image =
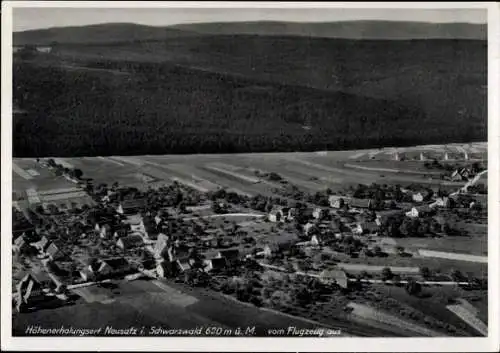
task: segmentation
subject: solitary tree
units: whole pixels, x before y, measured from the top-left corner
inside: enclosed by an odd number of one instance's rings
[[[392,270],[388,267],[384,267],[382,270],[382,279],[385,280],[389,280],[393,278],[393,274]]]
[[[75,178],[80,179],[81,179],[82,175],[83,177],[83,172],[79,169],[75,169],[74,168],[73,173],[75,177]]]
[[[420,269],[420,273],[423,278],[426,279],[430,278],[432,274],[431,273],[430,269],[427,267],[421,267]]]
[[[410,278],[406,286],[406,291],[411,295],[416,295],[420,293],[422,289],[422,288],[421,284],[416,281],[412,278]]]

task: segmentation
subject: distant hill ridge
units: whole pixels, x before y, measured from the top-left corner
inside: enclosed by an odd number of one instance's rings
[[[260,21],[256,22],[221,22],[173,25],[173,26],[156,27],[129,23],[110,23],[73,27],[59,27],[19,32],[13,32],[13,45],[37,44],[46,45],[54,42],[72,44],[104,43],[142,41],[160,40],[190,36],[213,35],[239,35],[248,34],[264,36],[291,36],[354,39],[406,40],[411,39],[456,39],[487,40],[487,24],[457,23],[442,23],[379,21],[311,22],[306,23],[298,22],[285,22]]]
[[[174,25],[170,27],[205,34],[239,34],[307,36],[314,37],[356,39],[439,39],[463,39],[486,40],[487,26],[483,24],[461,23],[435,23],[391,21],[359,21],[300,23],[292,22],[258,21],[260,22],[228,22]]]

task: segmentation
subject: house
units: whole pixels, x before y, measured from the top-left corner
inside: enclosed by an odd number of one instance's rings
[[[156,272],[158,277],[163,278],[171,277],[175,276],[178,272],[179,268],[176,261],[160,260],[156,262]]]
[[[402,211],[398,210],[391,210],[387,211],[384,211],[377,213],[375,222],[379,227],[385,225],[390,218],[392,217],[396,217],[402,214]]]
[[[269,221],[274,222],[283,222],[284,220],[284,215],[283,211],[281,207],[273,207],[268,216]]]
[[[131,231],[142,233],[142,234],[146,234],[146,231],[144,221],[141,215],[135,214],[133,215],[128,215],[124,223],[125,223],[131,226],[130,227]]]
[[[120,214],[126,215],[139,213],[142,209],[144,209],[146,204],[145,199],[137,198],[139,199],[131,199],[122,201],[118,206],[116,211]]]
[[[415,218],[424,216],[429,214],[432,213],[432,208],[428,205],[422,205],[424,206],[413,207],[410,211],[406,212],[406,216],[411,218]]]
[[[105,224],[101,226],[103,227],[99,227],[99,236],[104,239],[105,239],[111,236],[112,234],[112,228],[109,224]]]
[[[46,236],[43,236],[40,241],[33,243],[33,245],[39,252],[44,253],[50,244],[50,242]]]
[[[144,245],[144,241],[142,237],[138,234],[132,234],[121,238],[117,241],[116,245],[123,250],[127,250],[143,246]]]
[[[35,306],[44,302],[47,298],[44,291],[44,283],[34,275],[32,273],[28,273],[20,280],[16,287],[15,302],[16,300],[16,308],[18,312],[23,312],[31,307]]]
[[[51,260],[54,261],[58,260],[64,257],[65,256],[64,254],[55,243],[52,242],[47,248],[46,253]]]
[[[416,193],[412,195],[412,200],[415,202],[423,202],[424,198],[423,194],[420,192]]]
[[[121,277],[129,274],[134,272],[135,270],[131,264],[124,258],[120,257],[116,258],[112,258],[103,260],[98,260],[94,262],[79,272],[83,280],[88,281],[93,281],[97,279],[103,279],[115,277]]]
[[[164,254],[169,250],[168,245],[169,238],[166,234],[160,233],[157,238],[154,245],[153,249],[154,257],[157,258],[162,258],[166,255]],[[170,259],[171,262],[174,259]]]
[[[440,197],[436,199],[434,203],[433,203],[428,206],[432,208],[437,207],[450,208],[451,206],[451,199],[448,197]]]
[[[270,212],[268,218],[271,222],[276,222],[293,221],[295,218],[297,211],[293,208],[281,206],[274,206]]]
[[[349,205],[352,208],[372,209],[372,200],[370,199],[364,199],[356,198],[352,198]]]
[[[319,207],[316,208],[315,207],[312,213],[312,217],[316,219],[320,220],[326,217],[328,214],[327,210]]]
[[[122,257],[112,258],[103,260],[104,264],[99,266],[97,273],[104,277],[120,277],[134,272],[135,270],[129,261]]]
[[[470,168],[462,168],[460,169],[456,169],[451,175],[451,180],[454,181],[466,181],[473,176],[473,174]]]
[[[274,243],[270,243],[265,245],[264,248],[263,252],[262,252],[265,257],[271,257],[279,253],[280,251],[280,249],[279,244]]]
[[[309,235],[309,234],[314,228],[315,226],[316,225],[310,222],[309,222],[303,226],[304,233],[305,235]]]
[[[347,288],[348,286],[348,279],[346,273],[342,270],[335,269],[333,270],[325,270],[320,273],[319,278],[322,283],[329,285],[334,284],[339,286],[342,288]]]
[[[176,271],[182,273],[190,269],[191,267],[191,266],[188,259],[184,258],[185,259],[177,259],[175,262]]]
[[[332,208],[340,209],[341,208],[345,205],[349,203],[349,198],[345,197],[346,196],[330,195],[329,198],[329,203]]]
[[[229,261],[235,261],[239,259],[239,256],[240,254],[238,249],[228,249],[226,250],[222,250],[218,252],[216,257],[219,258],[224,258],[228,260]]]
[[[369,222],[359,223],[357,224],[354,232],[358,234],[376,234],[379,232],[380,228],[376,221],[374,222]]]
[[[30,244],[27,243],[24,237],[25,236],[20,236],[15,239],[15,240],[12,247],[13,252],[18,254],[23,253],[31,247]]]
[[[406,216],[411,218],[415,218],[419,217],[419,213],[420,214],[416,207],[413,207],[410,211],[406,212]]]
[[[341,237],[340,233],[335,234],[331,233],[324,233],[322,234],[317,234],[312,236],[310,241],[311,245],[316,246],[325,246],[329,245],[333,242]]]
[[[210,272],[214,270],[221,270],[226,268],[227,266],[227,262],[226,258],[222,257],[224,258],[215,258],[207,259],[203,260],[204,270],[206,272]]]

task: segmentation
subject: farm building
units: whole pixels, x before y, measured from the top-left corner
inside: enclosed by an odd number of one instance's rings
[[[420,217],[431,214],[432,212],[432,208],[428,205],[425,205],[421,206],[413,207],[410,211],[406,212],[406,216],[411,218],[415,218]]]
[[[349,198],[345,197],[346,196],[330,195],[329,198],[329,203],[332,208],[334,208],[338,209],[343,207],[344,205],[349,203]]]
[[[123,250],[127,250],[143,246],[144,245],[144,241],[142,237],[138,234],[133,234],[120,238],[117,242],[117,246]]]
[[[377,212],[375,221],[379,227],[387,223],[388,220],[392,217],[397,217],[403,214],[404,213],[400,210],[389,210],[387,211],[383,211]]]
[[[191,265],[188,259],[184,258],[185,259],[180,259],[176,260],[175,265],[176,263],[176,271],[182,273],[190,269],[191,267]]]
[[[47,248],[46,253],[51,260],[54,261],[58,260],[64,257],[65,256],[64,254],[55,243],[52,242]]]
[[[372,207],[372,200],[370,199],[364,199],[356,198],[352,198],[349,204],[350,207],[352,208],[367,209],[371,209]]]
[[[27,252],[30,248],[32,248],[30,244],[25,240],[24,236],[18,236],[20,237],[16,238],[14,242],[12,247],[12,251],[19,254]]]
[[[40,253],[44,253],[50,244],[50,242],[46,236],[43,236],[40,241],[36,242],[32,244]]]
[[[145,199],[131,199],[129,200],[125,200],[121,202],[118,206],[116,211],[121,214],[125,215],[136,214],[140,212],[145,206]]]
[[[313,218],[320,220],[324,218],[328,215],[328,211],[327,210],[323,208],[317,207],[316,209],[315,207],[312,213]]]
[[[319,278],[321,282],[328,285],[335,284],[341,287],[342,288],[347,288],[348,286],[348,279],[346,274],[344,270],[338,270],[334,269],[336,270],[325,270],[320,273]]]
[[[224,258],[216,258],[206,259],[203,261],[204,267],[204,271],[206,272],[210,272],[214,270],[221,270],[226,268],[227,266],[227,262],[226,258],[222,257]]]
[[[32,273],[27,273],[16,286],[15,300],[16,302],[16,308],[19,313],[25,311],[25,308],[35,307],[39,304],[43,303],[47,298],[43,289],[45,288],[46,282],[39,279]]]
[[[263,255],[266,257],[271,257],[279,253],[280,252],[280,248],[278,244],[274,243],[270,243],[272,244],[267,244],[264,246]]]
[[[315,224],[310,222],[309,222],[303,226],[304,234],[307,235],[311,232],[312,232],[315,227]]]
[[[448,197],[439,197],[433,203],[428,206],[432,208],[437,207],[449,208],[452,207],[452,199],[451,199]]]
[[[134,269],[132,265],[124,258],[118,257],[120,258],[114,258],[102,260],[98,260],[94,262],[79,272],[83,280],[88,281],[92,281],[97,279],[101,280],[103,279],[121,277],[133,273]]]
[[[415,202],[423,202],[424,198],[424,195],[423,197],[422,193],[419,192],[412,195],[412,200]]]
[[[471,168],[459,168],[461,169],[456,169],[451,175],[451,180],[454,181],[466,181],[474,175],[470,169]]]
[[[296,211],[292,208],[280,206],[274,206],[272,210],[270,212],[268,218],[271,222],[278,222],[291,221],[294,219]]]
[[[222,250],[218,252],[216,257],[219,258],[224,258],[230,261],[235,261],[239,259],[240,254],[238,249],[228,249],[226,250]]]
[[[324,233],[322,234],[317,234],[312,236],[310,241],[311,245],[316,246],[326,246],[336,241],[336,240],[341,238],[341,233]]]
[[[365,222],[356,224],[355,233],[360,234],[376,234],[379,232],[380,228],[376,221],[374,222]]]
[[[156,262],[156,272],[158,277],[163,278],[171,277],[175,276],[178,272],[179,271],[179,267],[176,261],[161,260]]]

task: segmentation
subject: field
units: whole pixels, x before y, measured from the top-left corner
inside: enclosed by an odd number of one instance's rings
[[[218,327],[235,329],[255,326],[255,336],[261,336],[266,335],[268,329],[294,326],[298,328],[315,328],[319,325],[300,319],[239,303],[216,293],[200,289],[186,287],[180,284],[168,282],[135,281],[127,283],[120,283],[109,288],[101,288],[93,289],[91,293],[86,295],[88,302],[84,299],[80,299],[74,305],[38,311],[30,314],[15,314],[13,321],[13,334],[23,336],[28,326],[43,322],[46,328],[56,328],[62,325],[67,327],[104,328],[108,326],[118,329],[125,329],[133,326],[139,329],[144,325],[146,335],[151,327],[155,327],[183,329]],[[356,331],[363,331],[362,327],[352,327]]]

